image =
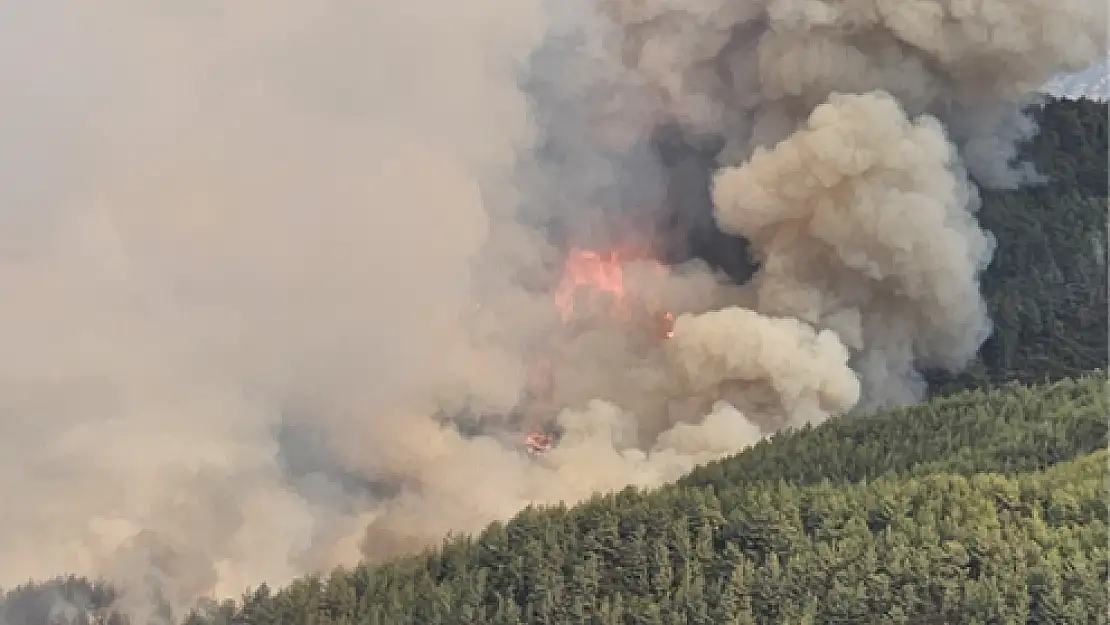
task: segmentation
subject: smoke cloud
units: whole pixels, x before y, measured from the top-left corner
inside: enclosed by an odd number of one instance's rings
[[[977,284],[994,242],[975,222],[978,186],[1036,183],[1039,174],[1015,159],[1015,143],[1036,130],[1020,109],[1051,74],[1083,68],[1106,49],[1102,0],[632,2],[616,0],[550,2],[268,2],[265,12],[235,2],[111,0],[90,8],[43,0],[0,5],[4,145],[0,150],[0,489],[0,586],[67,572],[105,576],[120,583],[122,609],[150,618],[157,598],[180,610],[198,600],[366,559],[377,561],[437,542],[449,531],[475,531],[532,503],[574,502],[600,490],[657,485],[786,428],[922,398],[922,367],[961,368],[991,331]],[[569,322],[553,302],[569,248],[637,249],[643,258],[623,266],[624,315],[596,297],[578,297]],[[692,256],[686,244],[705,216],[748,245],[760,268],[742,285]],[[520,444],[524,432],[547,428],[559,434],[550,452],[532,456]],[[658,145],[666,132],[694,159],[669,162]],[[674,315],[673,336],[663,339],[655,325],[659,310]]]
[[[531,141],[527,106],[511,75],[543,30],[537,6],[522,3],[415,5],[273,2],[264,10],[218,0],[187,2],[105,2],[83,9],[64,2],[4,3],[5,140],[0,205],[0,345],[0,490],[5,502],[0,519],[0,586],[67,572],[107,576],[126,586],[129,609],[141,610],[155,591],[179,607],[210,593],[231,597],[264,580],[274,583],[358,558],[359,519],[375,497],[364,483],[404,463],[436,406],[438,390],[466,375],[498,378],[497,362],[478,355],[457,318],[468,306],[469,265],[489,227],[479,182],[496,178]],[[287,465],[309,436],[287,427],[301,422],[327,433],[329,464],[311,455],[298,476]]]
[[[993,241],[973,220],[977,199],[937,119],[923,116],[911,122],[893,98],[881,92],[856,95],[835,94],[816,108],[804,126],[770,150],[758,149],[744,166],[719,170],[713,183],[717,218],[723,229],[744,236],[757,250],[764,264],[755,281],[758,291],[758,309],[795,317],[834,330],[858,351],[858,371],[868,385],[866,408],[890,406],[919,399],[925,386],[914,370],[915,362],[957,370],[972,359],[989,332],[989,321],[976,281],[993,252]]]

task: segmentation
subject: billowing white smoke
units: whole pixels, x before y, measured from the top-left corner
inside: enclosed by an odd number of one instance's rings
[[[351,488],[339,478],[399,466],[436,407],[436,391],[459,372],[511,384],[488,358],[474,356],[458,314],[469,307],[469,266],[489,227],[479,183],[508,170],[532,133],[525,101],[511,75],[543,32],[539,7],[527,2],[399,3],[277,1],[260,6],[219,0],[111,0],[86,6],[48,0],[0,5],[3,154],[0,166],[0,470],[0,587],[68,572],[109,576],[127,587],[127,608],[142,611],[154,591],[180,606],[204,594],[234,595],[265,580],[279,585],[297,574],[355,560],[372,497],[367,488]],[[286,457],[307,443],[295,436],[279,445],[277,434],[293,420],[310,423],[347,447],[328,452],[343,476],[323,464],[290,476]]]
[[[972,219],[977,197],[963,167],[984,183],[1013,184],[1036,177],[1010,160],[1014,139],[1031,131],[1015,107],[1052,72],[1079,67],[1104,49],[1102,0],[963,2],[552,2],[268,2],[266,9],[218,0],[111,0],[86,9],[52,0],[1,7],[4,156],[0,165],[0,463],[0,586],[69,571],[116,578],[126,589],[122,606],[140,616],[156,592],[175,606],[367,557],[375,561],[511,514],[530,502],[576,501],[598,490],[663,483],[703,462],[741,449],[779,428],[920,397],[919,366],[960,367],[990,329],[975,284],[992,244]],[[553,229],[586,247],[611,243],[614,227],[658,214],[668,190],[649,137],[667,122],[678,122],[684,141],[701,146],[724,140],[712,194],[720,227],[748,238],[764,264],[753,283],[739,289],[693,263],[662,277],[628,268],[628,288],[677,314],[673,339],[643,342],[627,323],[563,327],[550,295],[563,261]],[[533,459],[518,449],[519,427],[548,421],[564,431],[552,452]],[[552,389],[541,399],[522,402],[528,372],[541,357],[551,363]],[[462,434],[464,408],[487,416],[480,434]],[[528,99],[516,80],[527,62]]]
[[[643,99],[655,102],[661,117],[676,121],[690,145],[706,144],[707,137],[724,139],[711,191],[716,222],[724,231],[746,237],[762,267],[753,280],[753,307],[762,313],[791,316],[833,331],[853,350],[853,366],[863,385],[862,412],[919,399],[924,391],[920,367],[963,368],[989,334],[990,324],[978,291],[978,276],[990,260],[994,242],[973,220],[979,197],[967,171],[981,184],[1004,187],[1041,179],[1026,163],[1015,162],[1015,142],[1034,133],[1034,123],[1020,112],[1034,88],[1058,72],[1084,68],[1106,50],[1107,6],[1101,1],[986,0],[982,2],[854,0],[758,0],[747,2],[652,2],[601,0],[600,9],[613,20],[616,43]]]
[[[857,95],[835,95],[814,110],[805,126],[770,150],[759,148],[745,166],[720,170],[715,180],[713,195],[721,228],[750,240],[764,263],[755,280],[759,310],[793,317],[835,330],[860,355],[856,366],[868,388],[866,409],[906,403],[921,397],[925,387],[914,369],[916,362],[957,370],[968,362],[989,334],[990,324],[976,281],[993,252],[993,240],[977,226],[972,215],[978,199],[938,121],[924,115],[911,123],[893,98],[880,92]]]
[[[833,92],[862,93],[880,89],[895,96],[911,117],[930,112],[949,125],[973,173],[984,183],[1003,186],[1026,180],[1031,173],[1023,166],[1013,167],[1014,141],[1032,131],[1032,125],[1015,113],[1036,88],[1058,72],[1082,70],[1106,51],[1107,5],[1099,0],[974,0],[743,0],[676,1],[600,0],[600,5],[620,28],[623,52],[649,97],[694,136],[713,133],[728,139],[720,159],[727,164],[740,164],[756,146],[772,144],[785,137]]]
[[[611,395],[642,406],[642,412],[631,412],[610,400],[590,399],[574,402],[567,396],[556,397],[555,422],[564,432],[557,448],[533,460],[485,435],[467,440],[451,429],[425,427],[422,446],[408,456],[407,468],[414,487],[390,502],[370,526],[365,546],[368,556],[376,558],[418,547],[449,529],[477,531],[492,518],[511,514],[527,504],[579,500],[594,493],[630,485],[653,486],[678,478],[698,464],[741,450],[782,426],[824,421],[829,415],[850,409],[859,396],[859,384],[847,364],[849,353],[831,331],[816,332],[806,324],[791,318],[775,319],[732,307],[699,315],[680,315],[662,356],[646,365],[632,353],[604,341],[606,337],[594,332],[589,353],[614,365],[636,367],[625,374],[597,369],[590,371],[594,383],[585,391],[572,381],[564,384],[563,392],[579,391],[579,397]],[[651,398],[637,401],[629,395],[638,390]],[[675,403],[689,403],[684,412]],[[572,358],[563,365],[573,370]]]
[[[700,396],[723,384],[742,385],[732,402],[737,405],[754,404],[749,417],[761,413],[771,421],[765,425],[770,429],[823,421],[828,415],[848,410],[858,401],[860,392],[858,380],[847,367],[848,352],[837,336],[829,330],[816,332],[807,324],[794,318],[771,318],[742,308],[730,307],[694,316],[681,316],[676,322],[673,337],[667,346],[679,366],[691,393]],[[760,382],[773,390],[771,409],[756,410],[753,400],[759,398]]]

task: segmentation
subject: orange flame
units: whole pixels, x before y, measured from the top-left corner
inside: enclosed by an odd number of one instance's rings
[[[572,247],[567,256],[562,277],[553,297],[563,323],[569,322],[574,313],[576,293],[585,289],[590,295],[603,294],[608,296],[609,313],[619,319],[627,319],[631,316],[624,282],[623,267],[633,260],[644,260],[643,256],[632,251],[617,249],[602,252]],[[661,326],[661,333],[668,338],[673,335],[674,314],[669,312],[655,313]],[[664,265],[654,262],[653,267],[657,273],[665,275],[668,271]],[[658,306],[651,306],[641,302],[643,310],[658,310]]]
[[[528,433],[524,439],[524,443],[529,452],[534,453],[544,453],[548,451],[552,448],[553,438],[552,434],[546,434],[539,432]]]
[[[662,316],[665,337],[670,338],[674,336],[674,327],[675,317],[673,313],[669,312],[664,312]]]
[[[632,311],[629,300],[636,299],[636,309],[647,313],[651,324],[657,324],[659,335],[668,338],[672,337],[675,318],[674,314],[648,302],[642,297],[630,298],[626,292],[624,280],[624,266],[633,260],[647,260],[644,256],[628,249],[615,249],[603,252],[573,247],[567,255],[561,280],[554,293],[554,301],[560,317],[565,324],[574,317],[576,298],[580,291],[585,291],[591,298],[600,294],[607,296],[608,312],[617,319],[632,321]],[[554,385],[550,360],[540,357],[534,361],[528,373],[527,388],[539,397],[549,397]],[[541,432],[531,432],[523,435],[523,447],[532,455],[542,454],[551,450],[555,443],[553,434]],[[665,275],[668,269],[662,264],[655,262],[651,266],[657,273]]]
[[[623,263],[618,252],[612,251],[603,254],[595,251],[572,248],[567,256],[561,281],[555,292],[555,303],[564,322],[569,321],[574,311],[575,296],[581,287],[587,287],[590,291],[608,294],[612,299],[612,312],[618,314],[626,310],[624,301],[625,293],[623,277]]]

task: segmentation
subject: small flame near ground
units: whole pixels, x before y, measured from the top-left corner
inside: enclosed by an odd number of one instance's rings
[[[675,318],[673,313],[669,312],[664,312],[662,317],[664,325],[664,334],[665,338],[671,338],[674,334],[674,324]]]
[[[669,311],[661,311],[642,296],[634,297],[628,294],[624,280],[624,269],[631,262],[649,263],[652,270],[661,275],[669,274],[667,267],[636,250],[624,249],[595,250],[572,247],[567,254],[561,279],[554,292],[554,302],[563,323],[568,325],[576,316],[576,303],[587,301],[591,311],[604,310],[612,319],[629,324],[634,322],[634,308],[639,312],[646,312],[649,319],[657,325],[660,338],[672,338],[675,315]],[[533,432],[525,435],[524,445],[531,453],[542,453],[550,450],[554,441],[552,435],[544,432]],[[536,364],[531,387],[545,387],[543,374],[549,371],[549,363],[541,358]]]
[[[537,432],[526,434],[524,441],[526,448],[532,453],[544,453],[551,450],[554,440],[553,434]]]

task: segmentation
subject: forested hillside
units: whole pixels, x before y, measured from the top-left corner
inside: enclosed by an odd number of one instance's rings
[[[730,488],[780,480],[806,486],[823,480],[841,484],[864,481],[895,474],[920,475],[936,471],[970,475],[980,472],[1018,473],[1042,468],[1104,448],[1107,438],[1107,418],[1110,408],[1105,376],[1094,376],[1029,388],[1015,383],[987,391],[966,391],[950,397],[937,398],[927,404],[902,407],[877,417],[865,419],[840,418],[795,434],[761,442],[738,456],[700,467],[680,481],[680,485]]]
[[[308,580],[274,594],[263,588],[227,617],[211,622],[290,623],[330,622],[337,623],[639,623],[974,622],[1092,622],[1107,611],[1105,586],[1107,519],[1104,496],[1105,450],[1040,471],[963,475],[941,472],[841,485],[824,482],[807,486],[778,482],[722,490],[668,489],[645,495],[632,492],[598,498],[569,510],[526,511],[506,525],[495,524],[475,540],[453,540],[440,552],[400,561],[378,570],[359,568],[324,581]]]
[[[817,428],[778,437],[745,454],[696,473],[685,482],[694,486],[600,496],[571,509],[527,510],[506,524],[495,523],[478,537],[451,540],[439,551],[401,560],[375,570],[363,567],[323,580],[309,579],[275,593],[263,587],[238,607],[206,622],[277,625],[283,623],[792,623],[825,622],[876,623],[1056,622],[1085,623],[1107,613],[1107,509],[1105,502],[1107,376],[1100,374],[1037,388],[1014,387],[985,396],[977,393],[868,419],[874,431],[845,419]],[[916,430],[904,438],[902,428],[910,423]]]
[[[1053,100],[1035,112],[1040,132],[1024,152],[1048,178],[1046,185],[1016,190],[985,190],[978,220],[998,241],[993,260],[982,279],[982,289],[996,328],[980,351],[979,361],[959,376],[935,373],[931,380],[933,393],[944,393],[963,388],[975,388],[1012,380],[1034,382],[1065,377],[1107,365],[1107,153],[1107,102]]]
[[[478,536],[451,538],[439,549],[374,568],[363,566],[275,589],[262,585],[246,596],[190,617],[192,625],[460,623],[729,624],[768,623],[1108,623],[1107,415],[1110,410],[1107,373],[1107,104],[1053,99],[1037,115],[1041,135],[1024,149],[1050,181],[1038,188],[984,192],[980,220],[999,240],[994,261],[982,281],[996,329],[972,369],[958,376],[931,375],[932,401],[864,418],[843,418],[772,438],[735,457],[701,467],[675,485],[647,493],[630,489],[567,508],[526,510],[508,522],[493,524]],[[0,625],[124,622],[110,612],[111,587],[76,578],[13,589],[0,604]]]

